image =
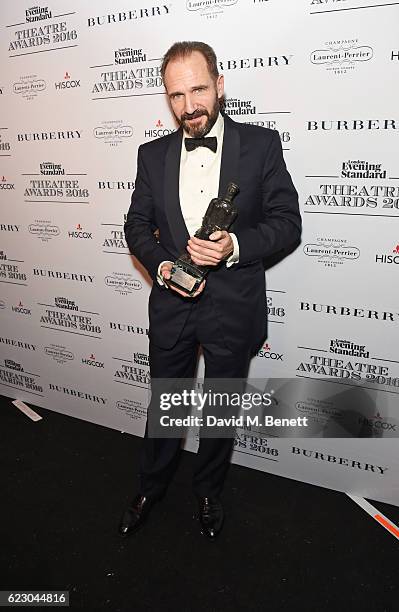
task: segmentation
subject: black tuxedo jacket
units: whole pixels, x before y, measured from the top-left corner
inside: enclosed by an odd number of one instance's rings
[[[226,346],[234,351],[248,347],[255,350],[266,336],[267,316],[263,259],[282,251],[299,241],[301,226],[297,193],[284,163],[279,135],[277,131],[235,122],[224,115],[225,125],[220,173],[219,196],[223,196],[230,181],[236,182],[241,190],[234,200],[239,213],[230,230],[236,234],[239,245],[239,263],[227,268],[224,261],[208,274],[204,291],[209,292]],[[164,260],[175,260],[186,248],[189,236],[182,214],[179,201],[179,176],[182,133],[181,127],[178,131],[140,146],[138,152],[137,178],[124,230],[129,249],[146,268],[154,281],[149,301],[150,338],[153,343],[163,348],[172,348],[177,342],[193,302],[192,298],[183,298],[171,289],[160,286],[156,280],[158,266]],[[158,242],[154,235],[155,229],[159,229]]]

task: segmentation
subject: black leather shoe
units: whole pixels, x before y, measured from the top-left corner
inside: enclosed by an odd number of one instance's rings
[[[151,499],[141,495],[137,495],[134,499],[131,504],[126,510],[123,515],[118,529],[119,533],[123,538],[134,533],[144,524],[156,500]]]
[[[214,540],[220,532],[222,528],[224,520],[224,511],[221,503],[217,498],[205,497],[199,497],[199,519],[201,527],[201,533],[211,540]]]

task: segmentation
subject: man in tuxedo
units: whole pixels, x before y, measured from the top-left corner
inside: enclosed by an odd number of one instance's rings
[[[218,72],[216,56],[211,47],[201,42],[181,42],[173,45],[163,57],[162,74],[171,108],[180,126],[177,132],[139,146],[136,183],[124,230],[129,249],[145,267],[154,281],[149,300],[149,353],[151,378],[193,378],[200,345],[204,355],[205,379],[245,379],[251,357],[266,336],[266,300],[263,259],[286,250],[299,241],[301,226],[297,193],[284,163],[279,135],[276,131],[235,122],[223,113],[224,79]],[[181,443],[179,438],[156,438],[149,435],[147,423],[139,467],[140,487],[137,495],[125,512],[119,526],[119,533],[124,536],[135,532],[147,518],[154,503],[162,497],[175,469]],[[193,488],[198,500],[201,532],[213,540],[222,528],[224,515],[220,497],[233,445],[232,438],[201,437],[193,474]],[[216,231],[205,241],[194,236],[211,199],[225,194],[227,185],[233,180],[240,190],[234,201],[239,213],[229,231]],[[169,283],[173,261],[186,249],[195,264],[210,266],[210,272],[192,297]]]

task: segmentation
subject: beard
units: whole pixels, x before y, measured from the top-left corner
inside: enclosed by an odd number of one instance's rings
[[[218,117],[220,109],[219,101],[216,95],[214,104],[210,112],[204,108],[198,108],[191,114],[185,113],[179,118],[177,117],[179,125],[182,126],[185,131],[190,137],[201,138],[205,136],[210,132]],[[203,126],[193,126],[188,123],[188,120],[198,118],[202,116],[208,117],[205,123]]]

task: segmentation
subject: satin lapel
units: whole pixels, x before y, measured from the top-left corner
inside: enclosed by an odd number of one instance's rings
[[[182,135],[181,129],[175,133],[175,137],[171,141],[166,154],[165,163],[164,186],[164,192],[165,210],[171,234],[176,247],[176,255],[180,255],[186,248],[189,236],[181,210],[179,196],[179,177]]]
[[[224,132],[221,165],[218,196],[222,197],[225,195],[228,183],[232,181],[238,183],[238,174],[240,151],[240,137],[239,132],[234,123],[226,114],[224,117]]]

